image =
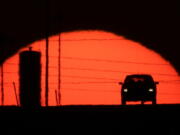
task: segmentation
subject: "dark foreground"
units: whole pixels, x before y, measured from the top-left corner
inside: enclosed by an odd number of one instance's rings
[[[27,132],[33,133],[37,132],[35,129],[41,134],[47,132],[51,134],[61,134],[61,132],[67,132],[65,133],[71,132],[78,133],[83,132],[84,134],[96,132],[112,134],[113,132],[125,134],[168,134],[172,135],[175,134],[179,134],[180,116],[180,105],[158,105],[154,106],[150,105],[130,105],[126,106],[71,106],[39,108],[30,109],[24,108],[12,107],[0,107],[0,121],[1,125],[0,129],[4,130],[8,133],[15,133],[24,132],[20,129],[26,129]]]

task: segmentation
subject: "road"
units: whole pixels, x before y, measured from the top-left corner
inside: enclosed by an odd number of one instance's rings
[[[66,132],[74,131],[75,132],[79,132],[83,130],[89,131],[93,132],[98,130],[100,132],[109,132],[107,133],[115,132],[131,134],[137,133],[138,134],[154,134],[154,132],[161,134],[173,134],[178,132],[178,124],[177,124],[180,120],[180,104],[176,104],[172,105],[168,104],[162,105],[154,105],[156,106],[148,105],[141,105],[113,106],[73,106],[53,107],[31,108],[33,109],[22,108],[11,106],[7,107],[0,107],[0,113],[1,127],[10,129],[12,130],[5,130],[13,133],[16,131],[23,129],[27,129],[29,131],[33,132],[32,128],[33,129],[39,129],[39,132],[48,132],[55,133],[53,132],[59,133],[64,130]]]

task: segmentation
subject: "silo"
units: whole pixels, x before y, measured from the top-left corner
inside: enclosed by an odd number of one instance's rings
[[[20,53],[19,73],[20,77],[19,80],[20,78],[20,105],[23,107],[37,107],[41,106],[41,64],[40,62],[41,54],[40,52],[32,51],[31,49],[28,51],[24,51]]]

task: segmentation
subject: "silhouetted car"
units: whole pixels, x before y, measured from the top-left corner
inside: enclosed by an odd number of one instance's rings
[[[122,85],[121,94],[121,99],[122,105],[125,105],[126,103],[126,101],[141,101],[143,105],[145,101],[152,101],[152,104],[156,104],[156,92],[157,92],[156,88],[156,84],[159,84],[159,82],[154,82],[154,81],[151,75],[143,74],[132,74],[134,75],[129,75],[125,77],[124,83],[120,82],[121,83],[118,83]]]

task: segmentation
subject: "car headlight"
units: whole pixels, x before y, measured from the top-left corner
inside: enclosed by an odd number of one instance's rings
[[[151,88],[147,91],[151,92],[154,92],[154,89]]]
[[[127,88],[122,91],[127,92],[128,92],[128,89]]]

